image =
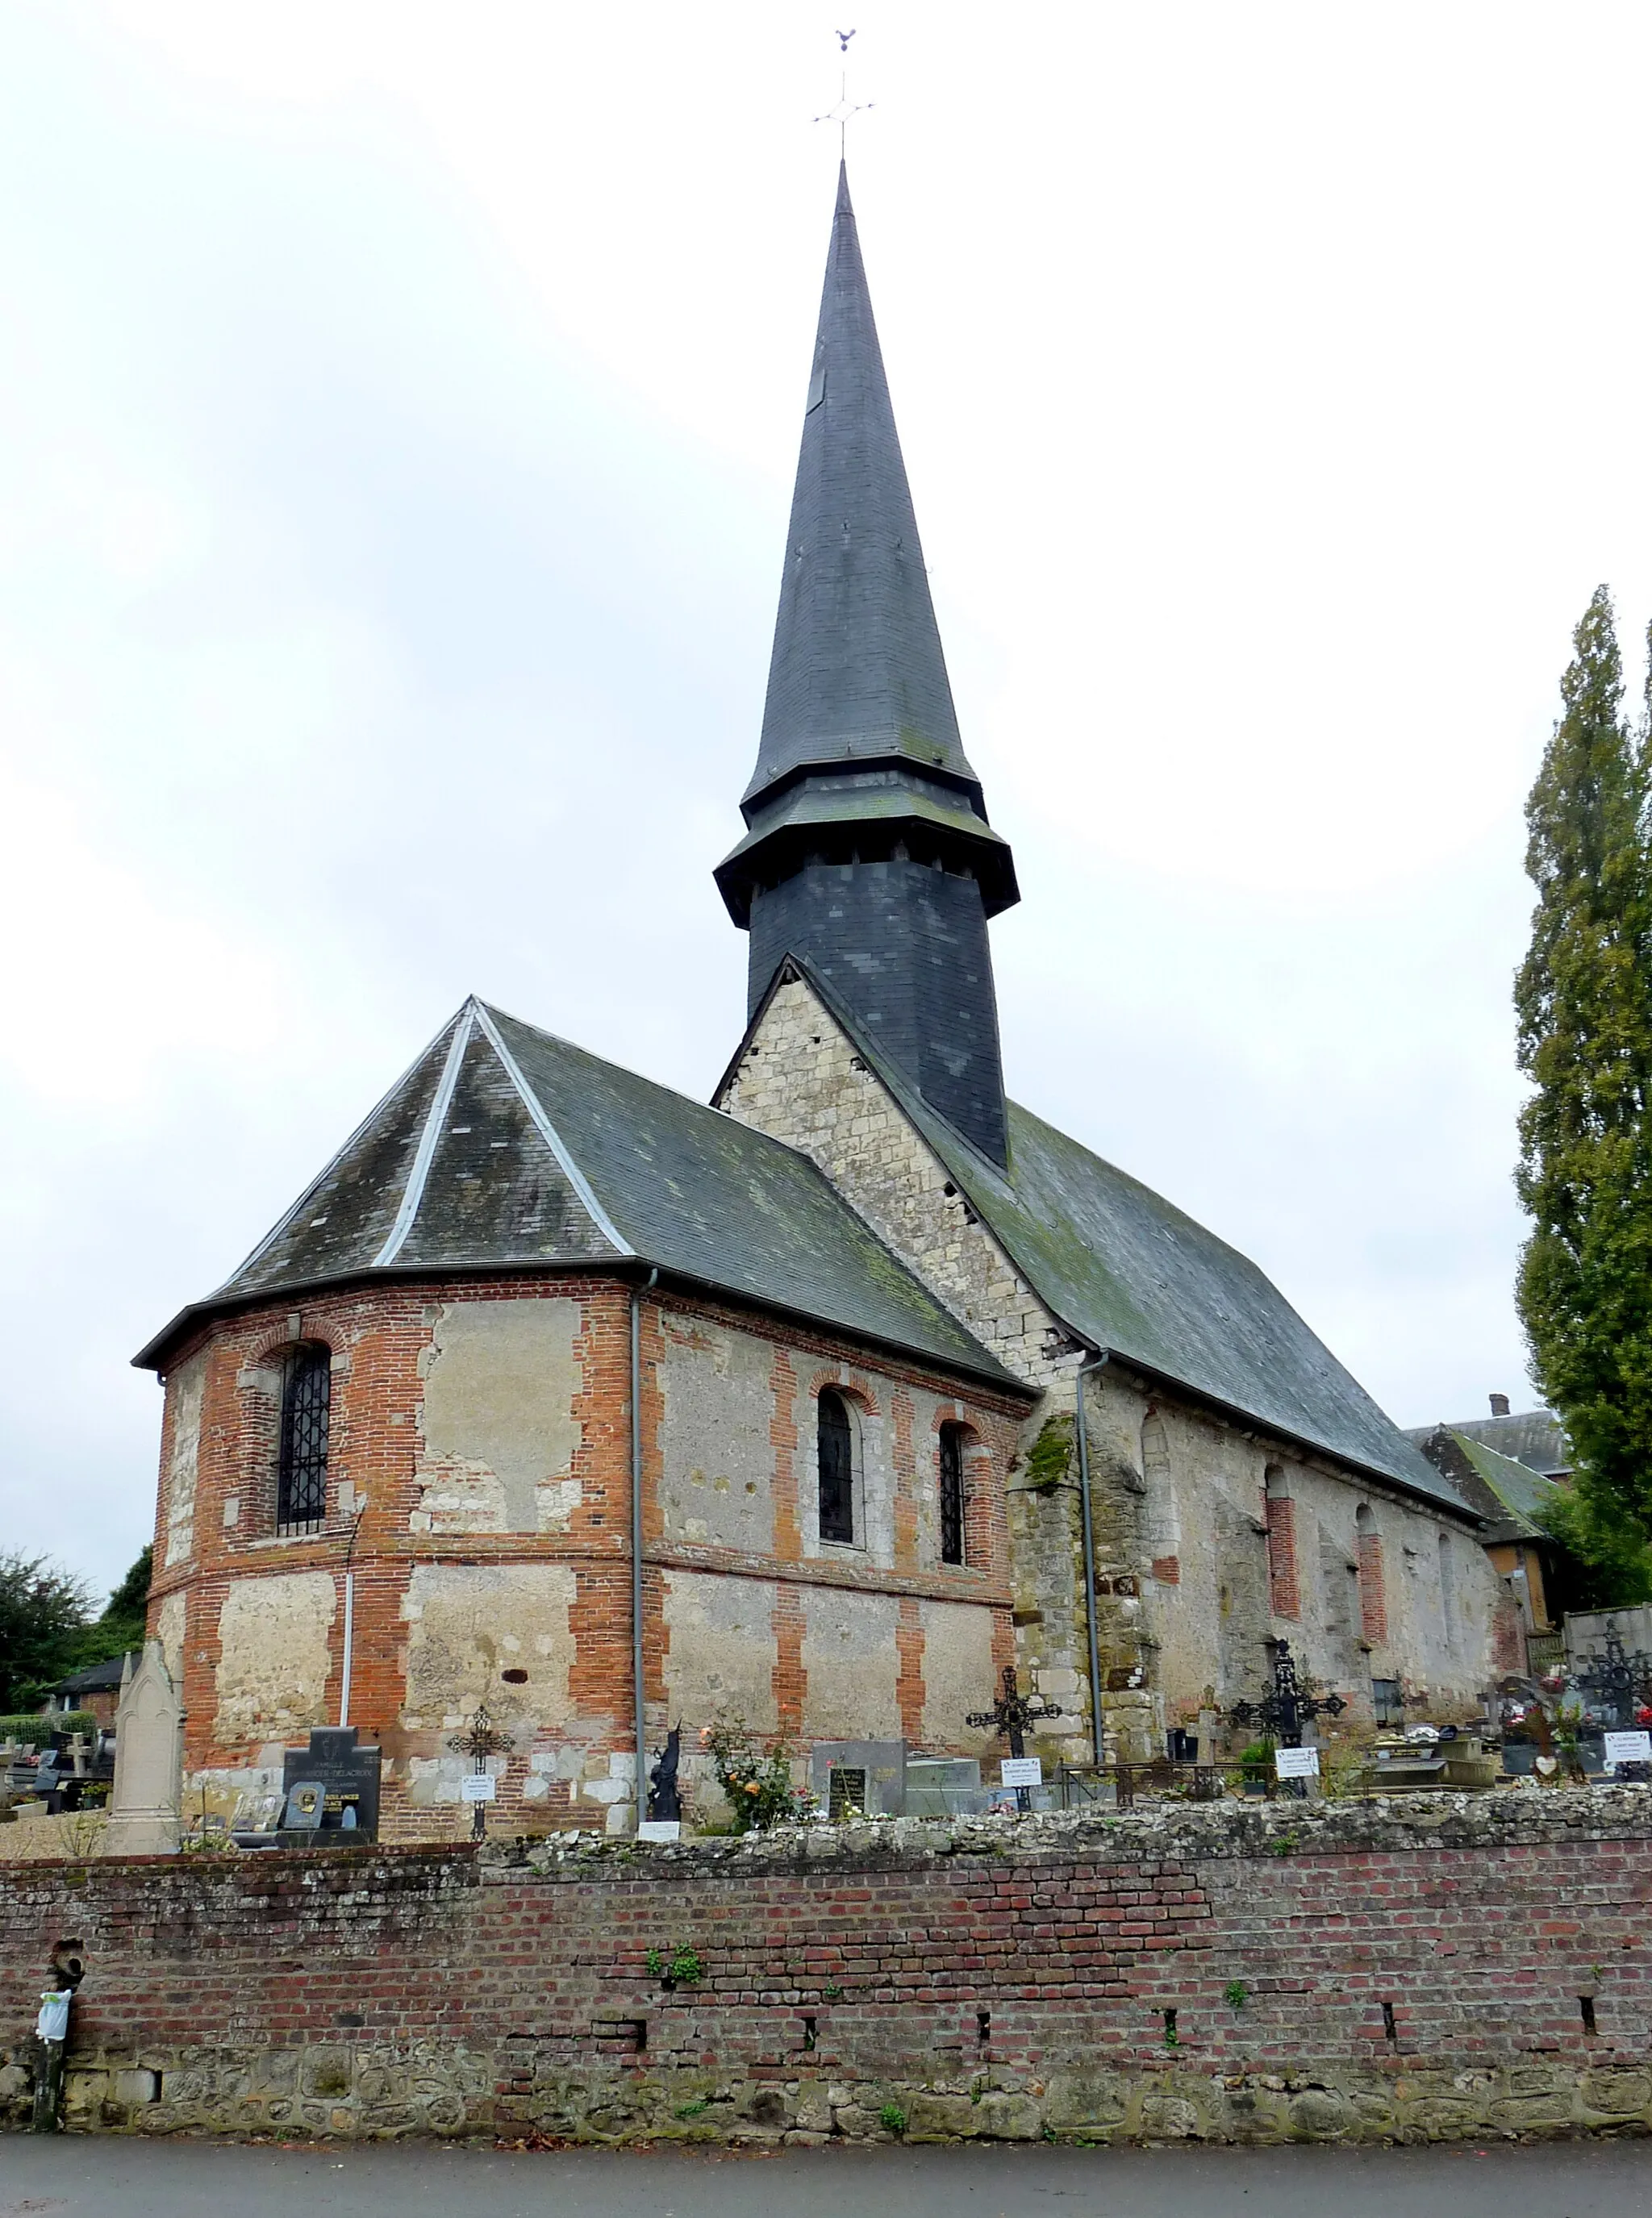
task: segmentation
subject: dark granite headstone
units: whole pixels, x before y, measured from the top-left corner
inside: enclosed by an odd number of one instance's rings
[[[357,1838],[376,1839],[378,1824],[382,1752],[378,1745],[358,1746],[357,1728],[313,1728],[307,1749],[285,1750],[283,1766],[283,1805],[295,1783],[319,1781],[326,1790],[320,1829],[324,1834],[341,1830],[353,1831]],[[345,1826],[345,1812],[353,1812],[353,1825]]]

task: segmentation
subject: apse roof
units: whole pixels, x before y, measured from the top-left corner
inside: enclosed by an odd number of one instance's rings
[[[134,1360],[157,1368],[182,1330],[200,1316],[284,1293],[374,1276],[634,1262],[753,1302],[823,1323],[1007,1386],[1018,1383],[876,1238],[806,1156],[761,1132],[474,1000],[465,1005],[231,1278],[206,1300],[187,1308]]]
[[[1463,1514],[1465,1502],[1341,1365],[1255,1264],[1148,1187],[1011,1101],[1008,1170],[985,1158],[922,1097],[806,963],[793,957],[792,970],[809,982],[933,1149],[970,1205],[1054,1317],[1079,1339],[1258,1424]]]

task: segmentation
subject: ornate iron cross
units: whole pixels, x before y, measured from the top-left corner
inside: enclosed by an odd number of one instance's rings
[[[488,1757],[504,1752],[511,1746],[511,1735],[494,1725],[485,1700],[479,1704],[464,1732],[450,1738],[448,1744],[454,1751],[472,1756],[475,1774],[479,1776],[485,1773]],[[472,1838],[478,1840],[484,1838],[486,1828],[485,1804],[479,1800],[473,1805]]]
[[[990,1710],[968,1714],[965,1722],[973,1729],[991,1731],[1007,1737],[1012,1758],[1023,1756],[1025,1728],[1042,1719],[1061,1716],[1060,1705],[1021,1694],[1015,1665],[1003,1667],[1000,1697]],[[1030,1806],[1029,1789],[1016,1787],[1017,1808],[1026,1812]]]
[[[1573,1673],[1573,1682],[1610,1707],[1618,1725],[1633,1725],[1637,1710],[1646,1700],[1646,1691],[1652,1678],[1652,1657],[1643,1651],[1626,1653],[1615,1619],[1608,1619],[1604,1635],[1604,1654],[1596,1653],[1588,1659],[1590,1668]]]
[[[1259,1725],[1280,1746],[1301,1746],[1302,1725],[1320,1715],[1338,1716],[1348,1707],[1342,1698],[1333,1693],[1321,1697],[1303,1693],[1288,1643],[1282,1639],[1276,1643],[1271,1691],[1258,1702],[1239,1701],[1227,1714],[1232,1724],[1244,1725]]]

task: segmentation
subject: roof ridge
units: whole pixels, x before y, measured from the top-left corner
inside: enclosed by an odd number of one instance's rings
[[[559,1134],[509,1050],[487,1005],[473,995],[469,1005],[533,1124],[550,1149],[596,1226],[624,1257],[635,1257],[638,1252],[618,1229]]]
[[[433,1049],[465,1013],[462,1008],[434,1034],[393,1084],[385,1091],[289,1206],[222,1282],[193,1307],[203,1306],[227,1292],[264,1256],[314,1198],[338,1165],[392,1104],[423,1066]]]
[[[451,1106],[463,1060],[473,1033],[473,1000],[468,1000],[459,1013],[438,1083],[435,1089],[398,1210],[388,1236],[373,1261],[373,1268],[391,1264],[407,1240],[421,1205],[442,1128]]]

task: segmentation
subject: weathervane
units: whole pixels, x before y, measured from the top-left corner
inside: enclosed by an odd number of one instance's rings
[[[847,124],[853,116],[873,108],[875,102],[849,102],[847,92],[847,70],[841,75],[839,100],[834,106],[812,119],[816,123],[823,121],[838,122],[840,131],[840,155],[846,155]],[[849,41],[856,34],[854,28],[846,31],[839,30],[835,33],[840,42],[840,53],[847,55]]]

